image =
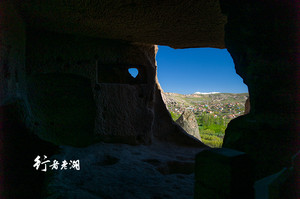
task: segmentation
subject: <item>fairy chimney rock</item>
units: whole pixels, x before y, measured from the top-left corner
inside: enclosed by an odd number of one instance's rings
[[[201,140],[201,138],[199,132],[198,124],[194,114],[192,110],[193,109],[185,109],[185,110],[182,114],[176,121],[176,123],[180,125],[186,132],[198,139]]]

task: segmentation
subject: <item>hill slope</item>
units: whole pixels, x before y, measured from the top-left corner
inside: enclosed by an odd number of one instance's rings
[[[171,114],[172,118],[176,121],[184,111],[187,108],[193,111],[196,117],[198,124],[200,135],[203,142],[208,145],[212,147],[221,147],[226,127],[230,120],[244,114],[245,108],[245,102],[249,96],[248,93],[241,93],[237,94],[231,93],[198,94],[185,95],[174,93],[163,93],[163,98],[168,109]]]

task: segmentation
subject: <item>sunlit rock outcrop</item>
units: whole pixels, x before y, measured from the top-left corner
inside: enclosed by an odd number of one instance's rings
[[[244,115],[248,114],[249,112],[250,114],[250,98],[249,96],[245,102],[245,108]]]
[[[199,129],[197,121],[194,114],[192,110],[186,109],[182,114],[176,121],[186,132],[200,140],[201,140],[199,132]]]

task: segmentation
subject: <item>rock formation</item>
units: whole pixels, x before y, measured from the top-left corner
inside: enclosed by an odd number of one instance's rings
[[[200,140],[201,140],[201,138],[199,132],[198,124],[194,114],[192,110],[188,109],[186,109],[182,114],[176,121],[176,123],[180,125],[186,132]]]
[[[250,114],[250,97],[248,97],[245,103],[245,108],[244,115],[248,114],[249,112]]]
[[[0,159],[5,160],[5,154],[16,154],[15,146],[22,146],[22,137],[7,138],[4,134],[16,131],[30,138],[32,133],[39,135],[20,148],[25,155],[28,145],[44,145],[44,139],[56,145],[66,145],[80,147],[103,141],[138,145],[158,143],[162,145],[173,143],[175,148],[179,146],[205,147],[200,141],[187,133],[173,121],[163,101],[160,87],[157,81],[157,66],[155,58],[158,48],[153,44],[166,45],[176,48],[206,47],[227,48],[233,59],[236,71],[248,87],[251,98],[251,112],[230,122],[226,131],[223,146],[245,152],[253,159],[256,180],[276,172],[289,165],[291,156],[300,150],[299,81],[299,8],[296,0],[243,1],[227,0],[208,0],[140,1],[75,1],[65,0],[41,1],[1,0],[0,5],[0,122],[1,134]],[[34,198],[36,193],[12,182],[19,176],[8,175],[4,181],[0,178],[0,195],[7,192],[29,198]],[[17,101],[19,105],[16,112],[9,120],[5,120]],[[140,72],[136,78],[130,76],[128,69],[134,67]],[[25,182],[39,188],[39,182],[33,182],[30,177],[25,176]],[[0,161],[0,172],[9,167],[9,161]],[[18,173],[32,173],[28,165]],[[181,164],[166,163],[170,170]],[[183,147],[188,155],[190,148]],[[17,129],[12,121],[18,121]],[[5,172],[12,173],[13,169]],[[84,185],[89,183],[78,182]]]
[[[291,156],[300,150],[299,118],[299,98],[296,93],[299,93],[299,68],[300,60],[296,58],[299,53],[299,39],[298,35],[295,31],[299,26],[297,1],[270,1],[264,2],[256,0],[249,2],[237,3],[234,1],[220,0],[222,10],[228,17],[228,22],[225,28],[225,41],[227,49],[234,61],[237,73],[243,78],[244,83],[248,86],[251,106],[251,111],[249,114],[236,118],[229,123],[225,133],[223,147],[239,150],[247,153],[252,157],[255,162],[255,178],[257,179],[277,172],[284,167],[289,167],[291,160]]]

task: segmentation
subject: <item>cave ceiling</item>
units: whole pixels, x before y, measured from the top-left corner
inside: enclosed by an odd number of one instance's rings
[[[224,26],[227,19],[221,12],[220,6],[218,0],[174,0],[170,1],[154,0],[147,0],[143,1],[131,0],[58,0],[45,1],[37,0],[26,1],[22,0],[15,0],[15,3],[23,16],[29,28],[35,28],[64,33],[79,34],[94,37],[98,37],[110,39],[116,39],[134,42],[150,44],[166,45],[175,48],[208,47],[225,48],[224,39]]]

